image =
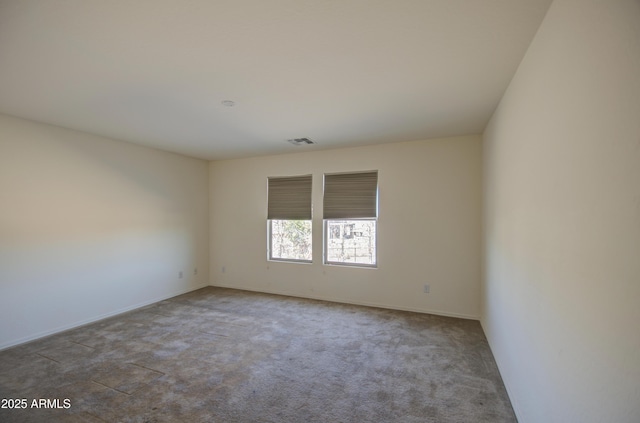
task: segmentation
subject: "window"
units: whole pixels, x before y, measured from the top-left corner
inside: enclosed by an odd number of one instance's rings
[[[312,211],[311,198],[312,176],[307,174],[302,176],[268,178],[268,260],[307,262],[312,262],[312,234],[311,225]]]
[[[329,236],[326,240],[325,263],[334,264],[348,264],[372,266],[376,266],[376,220],[328,220],[325,222]]]
[[[329,174],[324,174],[324,195],[323,208],[324,230],[324,263],[373,267],[377,267],[377,242],[378,172],[373,170],[368,172]]]

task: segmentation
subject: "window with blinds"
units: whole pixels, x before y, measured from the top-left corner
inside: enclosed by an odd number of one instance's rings
[[[285,261],[308,262],[312,261],[312,176],[307,174],[300,176],[276,177],[268,177],[268,205],[267,209],[268,229],[268,259]]]
[[[324,174],[323,210],[324,230],[324,263],[370,267],[377,267],[377,226],[378,204],[378,171]]]

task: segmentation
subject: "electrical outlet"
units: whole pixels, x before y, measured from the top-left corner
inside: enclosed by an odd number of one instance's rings
[[[222,266],[221,271],[223,274],[226,273],[226,267],[224,266]]]
[[[181,280],[183,277],[183,271],[179,271],[179,274],[178,275]]]
[[[423,292],[426,293],[430,293],[430,286],[429,284],[425,284],[423,288]]]
[[[194,268],[193,274],[196,275],[198,275],[198,269],[196,268]]]

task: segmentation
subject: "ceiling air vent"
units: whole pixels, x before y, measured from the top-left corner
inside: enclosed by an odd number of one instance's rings
[[[308,138],[297,138],[293,139],[288,139],[287,141],[292,144],[297,146],[300,145],[307,145],[316,144],[316,143]]]

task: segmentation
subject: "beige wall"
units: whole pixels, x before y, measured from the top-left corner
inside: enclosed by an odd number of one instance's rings
[[[211,284],[221,286],[276,293],[474,318],[479,318],[481,143],[480,136],[435,140],[214,162],[210,164],[211,214]],[[322,173],[379,169],[378,269],[322,266]],[[304,174],[313,173],[313,264],[296,264],[267,261],[267,229],[266,214],[268,177]],[[422,293],[425,282],[431,285],[431,294]]]
[[[636,0],[555,0],[528,52],[485,133],[484,239],[486,252],[482,323],[521,423],[552,422],[640,422],[640,3]]]
[[[208,284],[208,163],[204,161],[0,115],[0,348],[18,343],[181,293]],[[180,270],[184,272],[182,280],[177,276]],[[198,276],[192,273],[197,266]]]

